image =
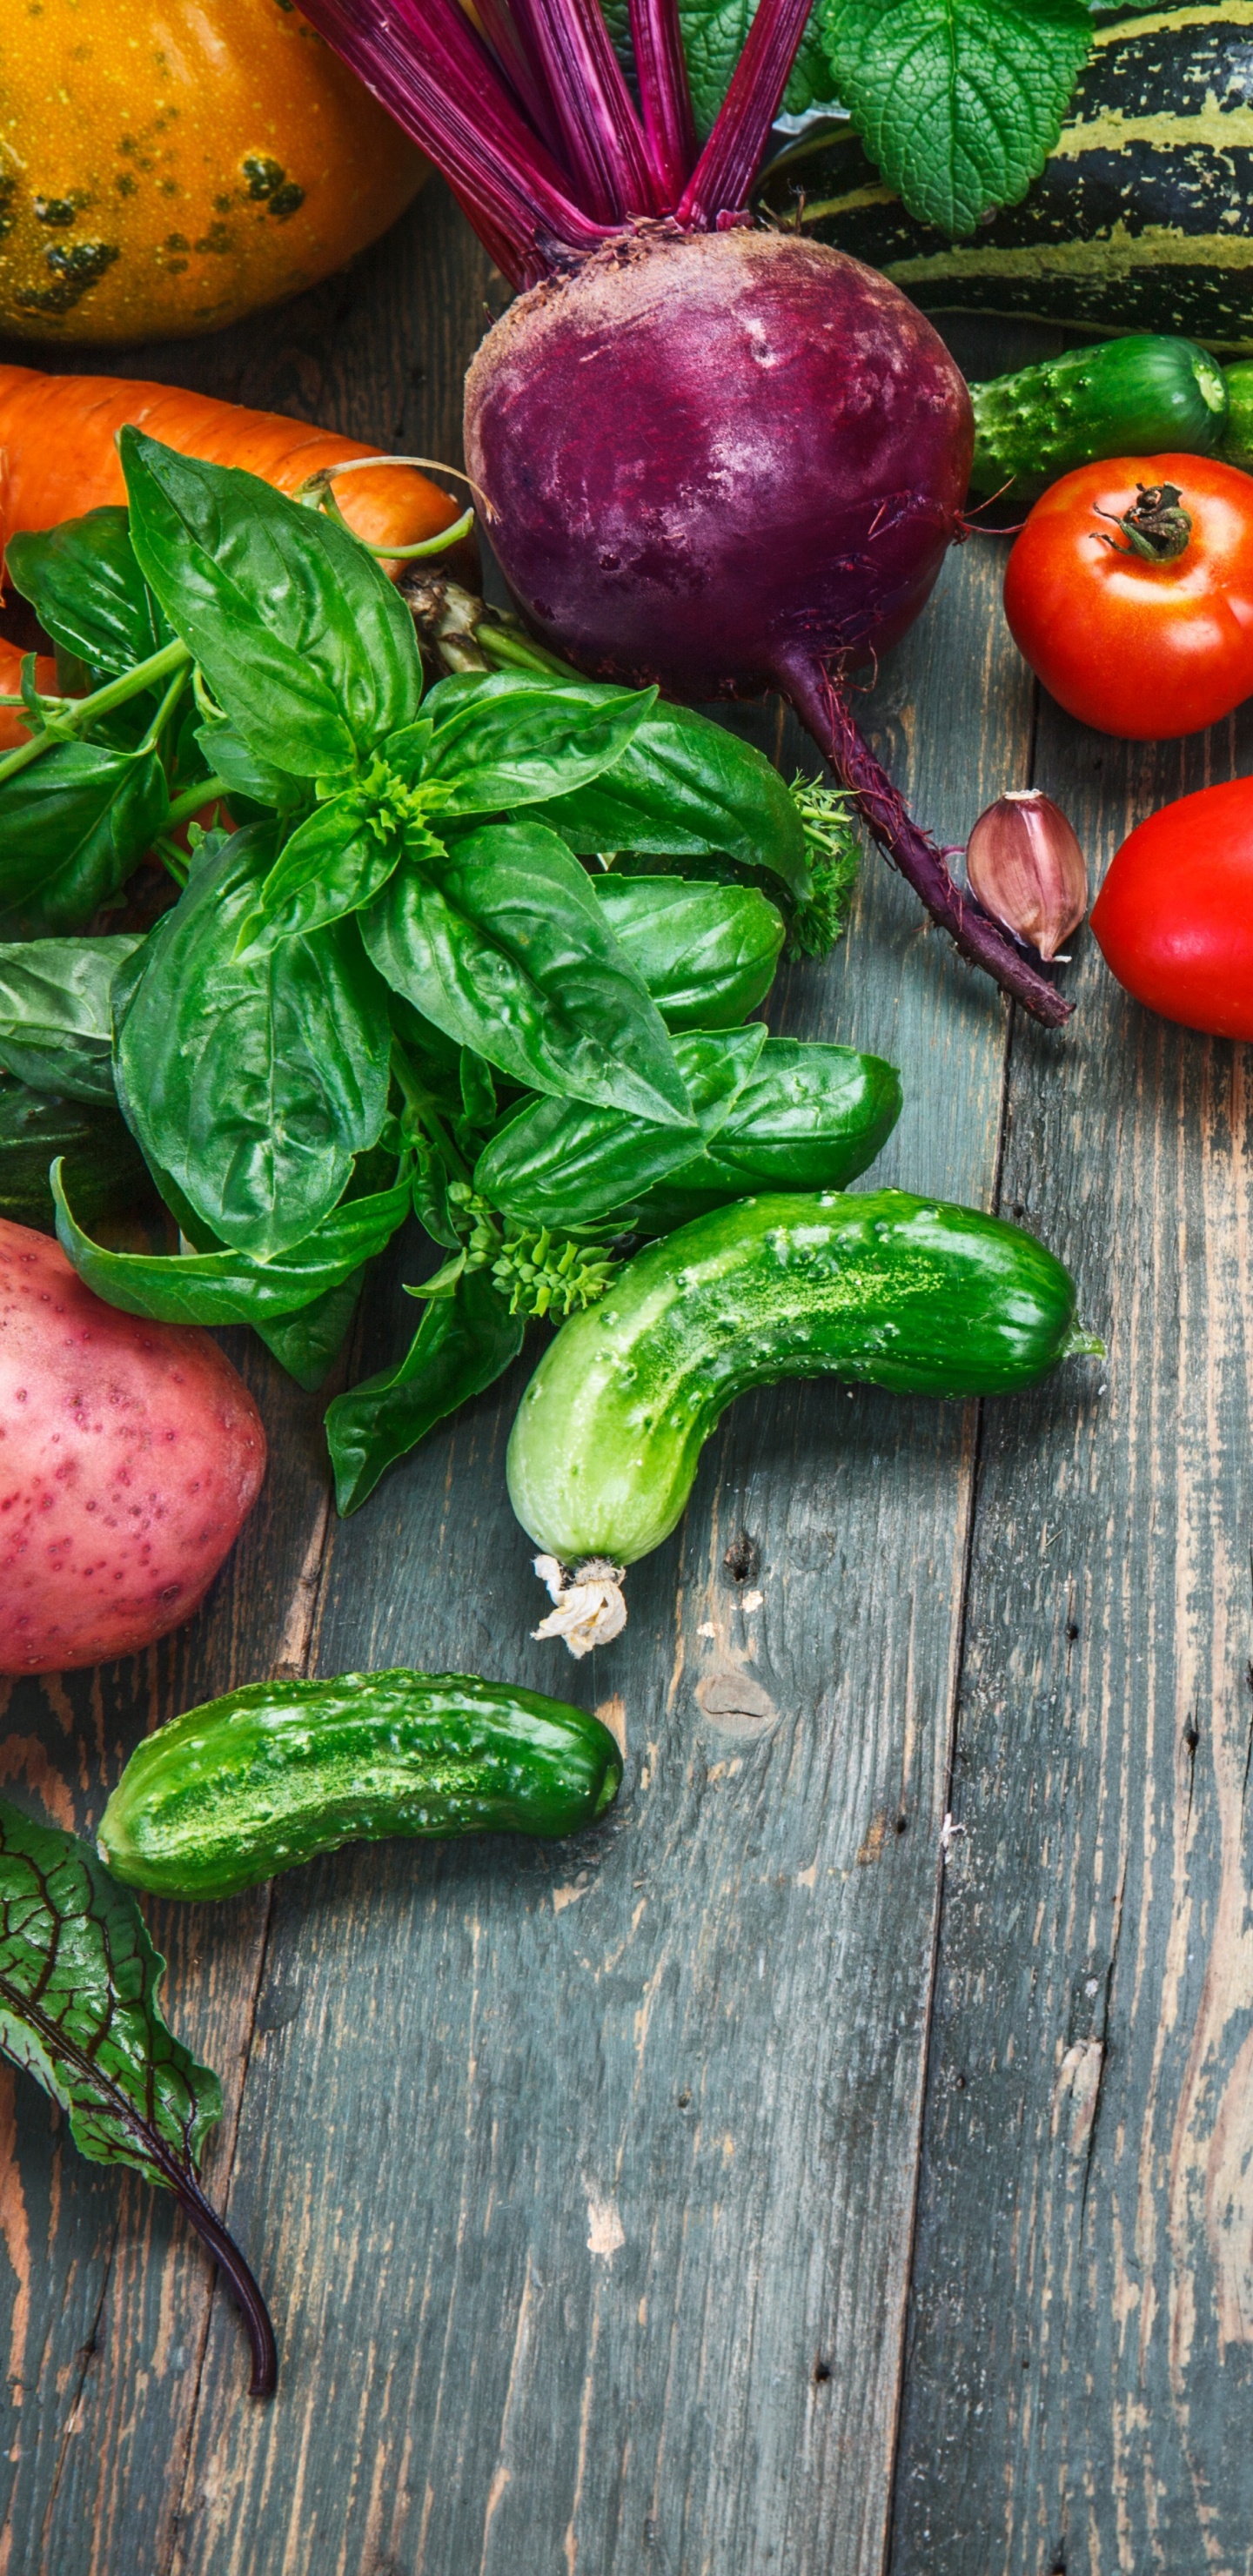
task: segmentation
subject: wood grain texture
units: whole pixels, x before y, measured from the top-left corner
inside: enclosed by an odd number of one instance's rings
[[[476,1666],[594,1699],[624,1723],[631,1767],[620,1811],[597,1836],[557,1855],[505,1846],[343,1855],[277,1887],[231,2202],[277,2291],[285,2373],[273,2411],[241,2414],[228,2319],[215,2320],[175,2552],[177,2576],[316,2576],[360,2568],[451,2576],[523,2566],[587,2576],[618,2569],[872,2571],[881,2566],[970,1488],[972,1417],[827,1387],[790,1387],[736,1408],[711,1446],[681,1534],[630,1575],[631,1625],[591,1676],[527,1638],[542,1604],[501,1488],[504,1441],[525,1368],[425,1447],[332,1542],[317,1647],[321,1670],[403,1661]],[[783,1025],[880,1046],[904,1063],[910,1104],[885,1169],[982,1200],[995,1174],[1002,1072],[1002,1008],[920,928],[911,897],[872,864],[848,950],[831,967],[796,969],[783,996]],[[876,711],[920,803],[950,832],[1026,761],[1028,695],[1012,668],[958,646],[991,628],[987,559],[955,559],[936,608],[885,679]],[[362,1346],[373,1363],[412,1326],[393,1277],[372,1300]],[[741,1529],[757,1542],[759,1572],[737,1587],[723,1561]],[[977,775],[969,747],[985,741],[995,771]]]
[[[1253,2334],[1253,1965],[1248,1926],[1253,1340],[1253,1171],[1249,1156],[1249,1050],[1170,1028],[1118,993],[1088,941],[1079,986],[1082,1015],[1061,1083],[1026,1030],[1014,1031],[1003,1199],[1077,1269],[1086,1317],[1109,1337],[1109,1364],[1096,1378],[1069,1369],[1010,1414],[989,1406],[984,1430],[953,1804],[964,1830],[947,1875],[892,2568],[893,2576],[1245,2574],[1250,2556],[1247,2434]],[[1102,741],[1045,710],[1036,772],[1102,865],[1130,825],[1168,798],[1250,765],[1253,729],[1143,751]]]
[[[962,1689],[957,1840],[948,1867],[892,2576],[1249,2570],[1241,2523],[1252,2301],[1246,2079],[1252,1997],[1240,1843],[1247,1758],[1247,1059],[1144,1021],[1085,963],[1081,1025],[1061,1041],[1015,1029],[874,858],[844,950],[780,979],[771,1024],[878,1048],[903,1066],[907,1108],[873,1176],[985,1204],[1001,1191],[1080,1271],[1094,1321],[1114,1320],[1112,1368],[986,1415],[799,1385],[739,1404],[710,1445],[682,1531],[630,1575],[631,1625],[591,1671],[528,1639],[542,1602],[502,1492],[503,1445],[526,1366],[429,1442],[349,1525],[330,1522],[314,1403],[250,1348],[276,1461],[263,1505],[201,1619],[141,1664],[10,1693],[0,1766],[26,1803],[87,1827],[145,1725],[274,1665],[447,1664],[509,1674],[596,1704],[626,1734],[628,1781],[614,1817],[568,1849],[491,1844],[346,1852],[228,1907],[153,1910],[171,1952],[170,2019],[222,2071],[229,2105],[206,2172],[273,2298],[283,2357],[278,2403],[249,2408],[238,2322],[168,2204],[77,2159],[31,2084],[0,2088],[0,2334],[9,2357],[3,2576],[765,2576],[883,2576],[956,1695]],[[215,341],[117,353],[115,365],[325,419],[422,454],[457,458],[462,368],[487,316],[488,264],[438,186],[351,275]],[[955,841],[997,789],[1030,776],[1034,700],[997,616],[1000,549],[972,541],[869,701],[869,727],[928,822]],[[1107,850],[1135,812],[1198,779],[1192,753],[1126,756],[1044,716],[1037,774]],[[372,1281],[357,1333],[361,1365],[381,1364],[413,1321],[394,1262]],[[1042,354],[1054,337],[985,325],[952,335],[972,372]],[[790,767],[804,741],[765,708],[737,720]],[[747,1532],[758,1560],[737,1583],[725,1556]]]
[[[0,2066],[0,2349],[7,2355],[0,2465],[0,2576],[159,2569],[168,2562],[205,2337],[213,2273],[173,2205],[137,2181],[83,2162],[36,2085]],[[130,1749],[150,1725],[235,1683],[307,1659],[329,1511],[320,1401],[302,1396],[247,1334],[223,1336],[260,1400],[271,1442],[271,1468],[260,1504],[201,1615],[149,1656],[92,1673],[5,1685],[0,1787],[66,1826],[90,1831]],[[481,328],[489,265],[441,188],[430,187],[384,244],[309,296],[209,341],[115,352],[110,370],[203,386],[231,398],[320,417],[383,441],[455,458],[459,447],[459,377]],[[230,1909],[150,1908],[154,1936],[171,1960],[165,2005],[173,2025],[222,2075],[227,2110],[205,2153],[205,2186],[225,2204],[230,2192],[238,2104],[253,2033],[270,1900],[264,1890]],[[101,352],[44,351],[48,366],[102,370]],[[247,2382],[239,2327],[229,2313],[237,2395]],[[5,353],[29,364],[29,346]]]

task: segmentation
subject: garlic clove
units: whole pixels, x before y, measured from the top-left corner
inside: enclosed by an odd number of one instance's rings
[[[1040,790],[1008,790],[981,814],[972,830],[966,852],[967,883],[986,912],[1049,961],[1055,958],[1067,938],[1085,918],[1089,899],[1088,874],[1083,852],[1071,824],[1057,805]]]

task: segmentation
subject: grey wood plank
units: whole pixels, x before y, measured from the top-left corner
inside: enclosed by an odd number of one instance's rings
[[[8,2576],[158,2568],[168,2557],[207,2323],[212,2271],[172,2205],[140,2184],[83,2162],[34,2083],[0,2067],[0,2350],[7,2355],[0,2462],[0,2567]],[[125,1758],[147,1727],[211,1694],[306,1657],[329,1507],[320,1419],[325,1399],[302,1397],[249,1335],[223,1336],[258,1394],[271,1440],[271,1470],[257,1511],[198,1619],[148,1656],[91,1673],[4,1686],[3,1790],[76,1830],[91,1830]],[[488,265],[442,188],[431,185],[394,233],[348,273],[289,306],[212,339],[110,353],[12,348],[12,358],[196,384],[229,398],[322,418],[390,445],[454,457],[459,436],[458,386],[487,286]],[[152,1907],[154,1936],[171,1957],[166,2006],[173,2026],[221,2072],[227,2111],[205,2154],[206,2187],[229,2200],[240,2082],[249,2049],[269,1906],[263,1891],[229,1911]],[[231,2316],[236,2391],[247,2381],[235,2317]]]
[[[631,1764],[621,1810],[596,1836],[557,1854],[498,1845],[344,1853],[278,1885],[231,2201],[277,2295],[285,2373],[272,2411],[241,2410],[228,2322],[215,2316],[174,2564],[179,2576],[327,2576],[342,2569],[466,2576],[466,2571],[763,2570],[867,2576],[881,2566],[970,1483],[973,1423],[964,1412],[797,1386],[740,1405],[714,1440],[682,1533],[630,1577],[631,1625],[592,1674],[528,1640],[541,1601],[502,1491],[502,1448],[525,1368],[425,1447],[332,1542],[318,1641],[319,1667],[467,1664],[591,1700],[624,1722]],[[909,1106],[881,1174],[985,1200],[995,1174],[1002,1065],[1002,1006],[928,935],[903,887],[870,862],[849,948],[829,967],[795,969],[783,992],[784,1025],[879,1046],[904,1064]],[[934,609],[881,682],[875,720],[937,827],[954,834],[996,787],[1026,773],[1028,690],[991,650],[990,556],[973,546],[953,561]],[[371,1302],[364,1347],[380,1360],[412,1325],[393,1272]],[[741,1529],[757,1541],[761,1572],[737,1588],[723,1560]]]
[[[1247,1897],[1253,1304],[1248,1050],[1171,1028],[1119,994],[1088,941],[1079,980],[1083,1013],[1060,1069],[1021,1028],[1013,1041],[1004,1201],[1075,1265],[1091,1322],[1109,1333],[1109,1367],[1093,1380],[1070,1370],[1013,1412],[989,1407],[981,1459],[953,1805],[965,1831],[946,1874],[892,2576],[1131,2576],[1243,2576],[1253,2562],[1247,2437],[1253,2327],[1249,2188],[1253,2027]],[[1044,706],[1038,772],[1102,864],[1130,824],[1170,797],[1251,765],[1248,717],[1200,741],[1136,750],[1087,734]]]
[[[66,2571],[159,2564],[171,2509],[170,2466],[187,2434],[214,2273],[171,2201],[131,2177],[86,2163],[34,2080],[0,2068],[0,2351],[6,2353],[0,2503],[13,2576]],[[265,1408],[273,1461],[257,1508],[204,1608],[186,1628],[145,1656],[84,1673],[2,1684],[4,1794],[70,1828],[90,1833],[127,1755],[150,1724],[305,1650],[313,1606],[301,1576],[319,1560],[326,1519],[318,1408],[267,1365],[249,1335],[224,1336]],[[269,1905],[263,1890],[211,1925],[194,1909],[148,1908],[155,1940],[171,1959],[166,2002],[171,2025],[221,2073],[227,2108],[205,2154],[206,2188],[227,2197],[236,2119]],[[245,2385],[245,2357],[237,2344],[236,2369]]]

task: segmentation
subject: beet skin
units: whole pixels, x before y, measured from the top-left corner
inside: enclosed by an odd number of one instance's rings
[[[778,686],[794,654],[862,660],[900,637],[924,605],[955,532],[970,469],[974,423],[965,382],[933,327],[888,280],[831,248],[790,235],[741,229],[691,234],[645,226],[518,298],[486,338],[466,378],[466,448],[469,471],[494,508],[490,536],[511,586],[538,631],[590,672],[660,685],[688,701]]]
[[[256,1406],[230,1363],[206,1331],[143,1321],[106,1305],[84,1285],[56,1243],[14,1223],[0,1220],[0,1674],[47,1672],[88,1665],[136,1651],[180,1624],[195,1610],[257,1497],[266,1464],[266,1437]]]

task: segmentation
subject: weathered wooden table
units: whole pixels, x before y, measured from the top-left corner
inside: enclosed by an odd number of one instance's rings
[[[1073,1365],[1027,1400],[958,1408],[801,1384],[737,1405],[710,1446],[683,1529],[633,1576],[631,1628],[590,1670],[528,1640],[542,1601],[502,1488],[503,1445],[526,1365],[424,1447],[348,1525],[329,1513],[316,1401],[238,1342],[273,1438],[268,1489],[204,1615],[145,1661],[8,1691],[2,1779],[31,1807],[88,1828],[130,1747],[156,1718],[267,1670],[419,1663],[506,1672],[621,1714],[631,1757],[621,1806],[603,1832],[561,1852],[496,1844],[349,1851],[225,1907],[157,1910],[173,2025],[223,2073],[228,2107],[205,2173],[272,2296],[283,2360],[276,2404],[250,2406],[239,2321],[171,2203],[79,2158],[33,2083],[0,2075],[0,2281],[7,2360],[3,2576],[881,2576],[1242,2576],[1249,2568],[1253,2359],[1253,1960],[1244,1841],[1250,1750],[1251,1053],[1149,1019],[1112,987],[1086,937],[1070,977],[1081,1015],[1061,1039],[1012,1018],[871,859],[847,946],[776,988],[775,1025],[884,1051],[903,1067],[907,1107],[875,1177],[1002,1209],[1037,1230],[1077,1271],[1085,1318],[1109,1335],[1108,1369]],[[923,815],[954,840],[1000,787],[1037,780],[1067,806],[1099,868],[1134,818],[1251,760],[1248,719],[1189,744],[1130,749],[1082,732],[1035,694],[998,618],[1000,545],[956,553],[927,615],[881,676],[869,717]],[[488,265],[440,188],[350,277],[220,340],[119,354],[117,365],[325,419],[411,451],[456,457],[461,371],[483,325]],[[358,1345],[377,1366],[410,1327],[396,1268],[369,1292]],[[953,345],[984,374],[1052,343],[965,325]],[[765,709],[744,720],[773,751],[804,758]],[[726,1552],[748,1532],[761,1570],[737,1584]]]

